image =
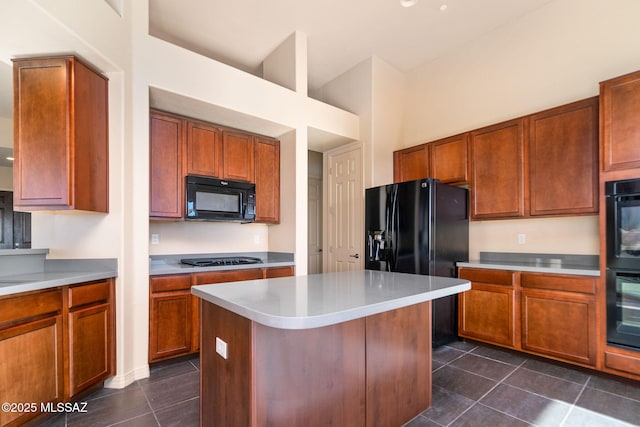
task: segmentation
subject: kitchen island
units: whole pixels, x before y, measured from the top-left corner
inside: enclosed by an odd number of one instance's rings
[[[431,300],[470,289],[470,282],[458,279],[364,270],[220,284],[195,286],[191,292],[201,298],[201,384],[200,408],[201,425],[292,426],[348,425],[353,426],[399,426],[416,416],[431,405]]]

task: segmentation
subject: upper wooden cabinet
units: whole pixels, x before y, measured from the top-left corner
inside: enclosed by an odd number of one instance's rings
[[[425,178],[429,177],[429,148],[428,144],[424,144],[394,152],[394,182],[402,182]]]
[[[191,175],[200,175],[218,178],[222,176],[223,163],[222,156],[222,149],[221,132],[219,128],[205,123],[191,121],[187,121],[187,128],[186,151],[186,174]]]
[[[522,217],[525,213],[525,203],[524,192],[525,188],[524,161],[524,119],[517,119],[471,132],[471,207],[471,219]]]
[[[150,110],[150,219],[168,219],[176,220],[184,217],[184,199],[185,179],[186,175],[197,175],[222,179],[256,183],[256,222],[279,223],[280,217],[280,141],[203,122],[169,113]]]
[[[598,212],[598,98],[594,97],[545,111],[529,116],[529,126],[528,151],[530,216],[566,214],[586,214]]]
[[[594,97],[451,137],[394,152],[394,181],[424,178],[430,176],[452,185],[470,184],[471,218],[478,220],[548,216],[593,214],[598,212],[598,98]],[[428,167],[424,166],[424,160],[428,159]]]
[[[430,143],[430,176],[439,180],[444,183],[455,184],[463,184],[468,182],[469,170],[470,163],[468,157],[469,133],[459,135],[436,141]]]
[[[600,83],[600,135],[602,159],[602,168],[605,172],[610,171],[640,167],[640,122],[637,118],[640,114],[640,71],[614,78]]]
[[[108,79],[73,56],[20,59],[14,59],[14,206],[19,210],[82,210],[108,213]]]
[[[253,182],[256,180],[254,174],[255,168],[254,161],[255,157],[254,148],[254,137],[247,133],[228,130],[222,131],[222,156],[223,160],[222,173],[222,178],[231,180]]]
[[[183,195],[185,186],[183,168],[184,120],[174,116],[152,111],[150,115],[150,218],[183,218]]]
[[[276,140],[272,140],[264,138],[255,137],[255,173],[256,195],[256,222],[276,223],[280,223],[280,175],[279,171],[280,157],[280,142]]]

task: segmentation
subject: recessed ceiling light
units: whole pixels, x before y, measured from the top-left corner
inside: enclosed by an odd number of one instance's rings
[[[419,1],[417,0],[400,0],[401,7],[402,6],[406,8],[413,6]]]
[[[447,10],[448,6],[447,4],[443,4],[439,7],[440,11],[441,11],[445,12],[443,11]]]

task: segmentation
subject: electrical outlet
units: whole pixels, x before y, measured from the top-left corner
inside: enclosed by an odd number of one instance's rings
[[[159,244],[160,239],[159,234],[157,234],[153,233],[152,235],[151,233],[151,243],[152,245],[156,245]]]
[[[219,355],[225,359],[227,359],[227,343],[218,337],[216,337],[216,351]]]
[[[526,234],[520,233],[522,234],[518,234],[518,244],[522,245],[526,243]]]

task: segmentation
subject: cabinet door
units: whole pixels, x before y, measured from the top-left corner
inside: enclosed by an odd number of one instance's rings
[[[255,178],[254,154],[254,139],[252,135],[235,131],[225,130],[222,136],[223,167],[222,178],[226,179],[239,181],[254,182]]]
[[[637,118],[640,113],[640,71],[629,74],[600,83],[600,123],[602,159],[603,171],[609,171],[636,168],[640,168],[640,123]]]
[[[530,203],[530,212],[532,216],[545,215],[598,213],[598,134],[597,130],[598,110],[598,99],[595,97],[542,112],[530,116],[528,161],[529,169]]]
[[[515,313],[516,301],[513,285],[513,273],[508,271],[476,269],[460,269],[459,277],[473,282],[471,290],[461,293],[458,298],[459,306],[459,335],[465,337],[500,345],[511,347],[516,347]]]
[[[427,178],[429,175],[429,147],[426,143],[421,145],[394,152],[394,182],[401,182]]]
[[[173,275],[154,276],[150,278],[150,298],[149,347],[149,363],[194,352],[198,345],[194,341],[197,337],[192,329],[199,327],[199,323],[194,323],[194,301],[198,298],[191,296],[191,274]]]
[[[24,210],[53,209],[75,209],[108,213],[108,82],[106,78],[72,56],[57,57],[23,58],[14,60],[14,188],[14,205]]]
[[[255,137],[255,172],[256,194],[256,222],[261,222],[277,224],[280,220],[280,142],[276,140],[271,140]]]
[[[69,397],[75,396],[79,392],[107,378],[112,374],[111,347],[114,343],[113,338],[111,306],[109,303],[80,309],[69,314]]]
[[[68,317],[68,338],[69,386],[66,397],[70,398],[85,389],[102,381],[115,373],[115,319],[113,310],[114,302],[114,280],[110,280],[85,283],[68,287],[67,302],[69,310]]]
[[[515,347],[514,318],[514,290],[508,287],[493,285],[472,283],[472,289],[459,295],[459,335],[464,337],[473,338],[491,343]]]
[[[596,334],[595,301],[594,297],[575,293],[523,289],[521,297],[522,337],[522,349],[545,355],[558,359],[591,366],[595,366],[596,358]]]
[[[68,139],[70,132],[70,99],[69,95],[71,66],[64,58],[44,60],[23,61],[14,63],[14,84],[15,88],[14,107],[15,138],[14,153],[14,201],[15,206],[46,205],[70,206],[73,202],[69,179],[71,175],[71,145]]]
[[[521,217],[525,215],[524,178],[524,122],[521,118],[471,132],[472,167],[471,200],[471,219],[483,219],[513,217]]]
[[[20,325],[0,330],[0,376],[2,380],[0,384],[0,398],[1,402],[28,403],[34,403],[38,405],[35,413],[31,412],[22,413],[5,411],[0,411],[0,425],[4,426],[10,423],[14,425],[21,425],[38,414],[40,410],[40,402],[59,402],[63,400],[64,369],[63,344],[63,324],[61,314]]]
[[[167,358],[192,353],[192,308],[193,304],[190,291],[189,291],[167,292],[151,295],[150,310],[149,355],[149,363]]]
[[[188,129],[187,133],[186,154],[186,170],[187,174],[201,175],[211,177],[220,177],[222,172],[222,145],[220,137],[220,130],[216,127],[202,123],[189,121],[187,125]]]
[[[468,171],[469,167],[468,154],[469,133],[452,137],[430,143],[431,167],[431,177],[439,179],[442,183],[459,184],[463,184],[468,182]]]
[[[183,144],[184,138],[183,131],[184,125],[182,119],[168,115],[152,112],[150,116],[150,218],[183,218],[183,196],[185,184],[183,170]]]

